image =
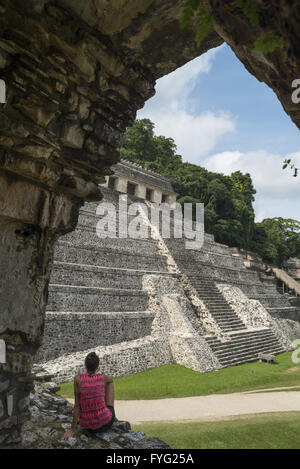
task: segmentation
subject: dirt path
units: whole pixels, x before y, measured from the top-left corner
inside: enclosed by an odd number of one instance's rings
[[[116,417],[120,420],[126,420],[134,424],[153,421],[160,422],[222,420],[231,417],[244,415],[277,412],[300,411],[300,391],[282,391],[280,392],[248,392],[229,394],[218,394],[206,396],[201,396],[181,398],[174,398],[155,400],[134,400],[128,401],[120,400],[115,402]],[[73,398],[68,400],[73,403]],[[286,389],[292,389],[292,387]]]
[[[240,393],[220,395],[215,395],[157,400],[123,401],[116,401],[115,406],[118,419],[123,420],[127,420],[134,424],[142,422],[159,421],[171,422],[188,420],[196,421],[221,420],[228,417],[272,412],[295,411],[300,411],[300,392],[296,391],[290,392],[281,391],[283,392],[253,393]]]
[[[278,387],[260,389],[249,391],[243,392],[243,394],[256,393],[268,392],[273,391],[277,391],[294,390],[299,390],[300,392],[300,385],[298,385],[294,386]]]

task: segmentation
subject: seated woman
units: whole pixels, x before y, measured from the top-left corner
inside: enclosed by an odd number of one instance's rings
[[[108,430],[112,425],[115,419],[114,404],[114,387],[112,377],[97,373],[99,365],[99,358],[95,352],[90,352],[85,359],[85,365],[87,372],[75,376],[74,381],[74,393],[75,401],[73,415],[73,420],[71,428],[64,434],[63,439],[67,439],[75,434],[77,426],[79,420],[80,427],[94,433]]]

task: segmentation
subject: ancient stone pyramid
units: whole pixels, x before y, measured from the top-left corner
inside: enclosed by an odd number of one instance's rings
[[[70,379],[72,375],[82,369],[84,358],[88,350],[94,349],[101,355],[101,367],[105,372],[118,376],[136,372],[171,362],[175,362],[199,371],[208,371],[256,360],[260,352],[277,354],[292,348],[290,338],[299,324],[279,317],[293,309],[285,298],[277,292],[275,285],[262,282],[257,272],[246,269],[241,258],[233,255],[228,247],[215,242],[213,236],[206,234],[204,245],[200,250],[185,250],[183,239],[133,239],[120,237],[101,239],[96,235],[96,225],[99,218],[96,214],[97,203],[88,203],[81,209],[77,229],[59,240],[56,247],[54,263],[49,290],[49,297],[44,340],[37,359],[48,371],[53,372],[62,380]],[[104,201],[118,204],[120,193],[103,187]],[[128,203],[146,201],[128,195]]]

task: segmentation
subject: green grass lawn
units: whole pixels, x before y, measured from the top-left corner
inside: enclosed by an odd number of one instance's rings
[[[167,443],[174,449],[289,449],[296,449],[300,448],[300,412],[289,412],[285,413],[268,414],[245,416],[231,420],[212,422],[196,422],[180,424],[152,423],[132,426],[135,431],[141,430],[145,432],[148,437],[158,437]]]
[[[295,365],[291,360],[291,351],[278,355],[276,364],[270,364],[255,362],[222,369],[218,371],[207,373],[196,372],[179,365],[173,364],[163,366],[132,375],[114,379],[116,399],[124,400],[141,399],[157,399],[173,397],[183,397],[221,393],[228,393],[284,386],[300,385],[300,365]],[[66,397],[73,397],[73,383],[62,383],[60,394]]]

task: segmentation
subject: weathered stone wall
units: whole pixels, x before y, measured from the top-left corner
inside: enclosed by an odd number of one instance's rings
[[[164,202],[171,204],[176,202],[176,194],[173,189],[170,181],[164,177],[150,170],[144,168],[137,164],[122,159],[119,163],[115,164],[111,168],[114,172],[114,176],[106,176],[106,182],[102,186],[111,188],[111,180],[112,178],[114,190],[124,193],[128,193],[129,185],[130,183],[134,185],[134,195],[141,199],[151,199],[151,201],[159,203]],[[151,190],[151,197],[147,196],[147,190]]]
[[[0,326],[0,339],[5,341],[6,349],[6,364],[0,364],[0,444],[5,441],[7,445],[19,439],[19,425],[29,417],[28,408],[28,394],[32,386],[31,368],[35,352],[40,344],[41,338],[44,328],[45,309],[48,293],[47,291],[53,255],[53,244],[60,232],[74,229],[77,220],[76,211],[76,204],[67,196],[55,196],[46,190],[32,185],[24,181],[13,181],[10,177],[2,175],[0,179],[2,186],[0,200],[0,266],[1,277],[0,286],[1,303]]]
[[[262,259],[257,253],[248,251],[234,247],[235,248],[230,248],[231,252],[233,256],[241,257],[243,260],[245,266],[249,269],[258,271],[265,272],[266,268],[266,266],[263,261]]]
[[[43,368],[50,374],[54,374],[58,382],[67,382],[73,380],[75,375],[85,371],[84,360],[87,354],[92,351],[97,353],[100,359],[99,366],[102,372],[111,376],[115,377],[128,375],[144,371],[150,368],[158,367],[173,362],[173,359],[169,343],[163,336],[159,337],[147,336],[140,339],[107,346],[94,347],[83,351],[79,351],[72,354],[64,354],[58,359],[50,360],[42,364]]]
[[[74,229],[77,221],[78,211],[84,200],[92,201],[102,199],[98,184],[104,182],[104,176],[111,173],[109,167],[118,161],[119,155],[116,149],[120,144],[122,133],[134,120],[136,112],[153,93],[156,79],[222,42],[214,31],[199,50],[194,43],[195,25],[178,35],[179,25],[182,13],[183,0],[162,2],[119,1],[107,2],[31,0],[0,0],[0,73],[6,84],[7,103],[0,105],[0,229],[3,234],[0,252],[1,276],[1,318],[0,339],[6,340],[7,364],[1,365],[0,392],[0,441],[6,444],[16,439],[20,423],[27,411],[26,399],[30,388],[30,371],[33,354],[40,342],[43,326],[52,256],[52,243],[62,234]],[[158,54],[152,44],[158,41],[162,43]],[[7,405],[7,391],[14,395]],[[178,49],[174,48],[174,36],[178,39]]]
[[[289,260],[288,258],[286,269],[289,275],[295,278],[300,278],[300,259],[298,258],[290,258]]]
[[[148,319],[152,324],[150,333],[138,339],[131,340],[132,331],[125,337],[123,342],[112,344],[117,339],[116,332],[107,331],[106,339],[109,345],[104,346],[96,343],[93,349],[82,348],[76,344],[73,345],[74,353],[68,347],[62,355],[58,355],[53,359],[41,360],[43,366],[48,373],[54,374],[57,380],[62,381],[72,380],[75,373],[84,371],[84,358],[89,351],[93,350],[100,355],[100,367],[102,371],[115,377],[122,376],[142,371],[168,363],[175,362],[196,370],[205,372],[220,369],[220,364],[204,338],[205,331],[197,317],[176,276],[147,274],[143,277],[143,289],[149,294]],[[59,321],[55,321],[48,331],[52,334],[47,337],[47,341],[42,348],[45,359],[51,351],[47,351],[47,347],[54,347],[57,342],[61,348],[61,339],[53,339],[53,336],[59,336]],[[83,333],[86,345],[91,346],[94,335],[82,318],[81,328],[87,331]],[[144,333],[146,325],[143,318],[141,324]],[[70,322],[70,330],[74,327]],[[129,331],[125,329],[124,336]],[[75,319],[75,328],[78,323]],[[123,316],[118,312],[119,318]],[[71,334],[67,339],[71,340]],[[129,312],[128,317],[133,314]]]
[[[140,183],[143,183],[154,187],[159,188],[163,191],[165,191],[173,193],[174,192],[170,181],[166,178],[150,170],[144,168],[135,163],[130,162],[122,159],[119,163],[111,167],[115,174],[122,175],[130,179],[130,178]]]
[[[169,342],[172,356],[172,361],[197,371],[207,372],[219,369],[221,365],[205,340],[204,336],[207,332],[203,323],[196,315],[193,307],[179,281],[176,277],[168,277],[157,275],[145,275],[143,282],[145,290],[148,291],[150,297],[149,306],[149,310],[155,312],[155,317],[152,328],[152,336],[159,337],[163,340]]]
[[[63,355],[72,353],[90,348],[109,345],[137,339],[151,334],[151,328],[154,314],[150,312],[85,313],[63,313],[47,313],[46,324],[43,343],[35,358],[35,363],[48,361]]]

